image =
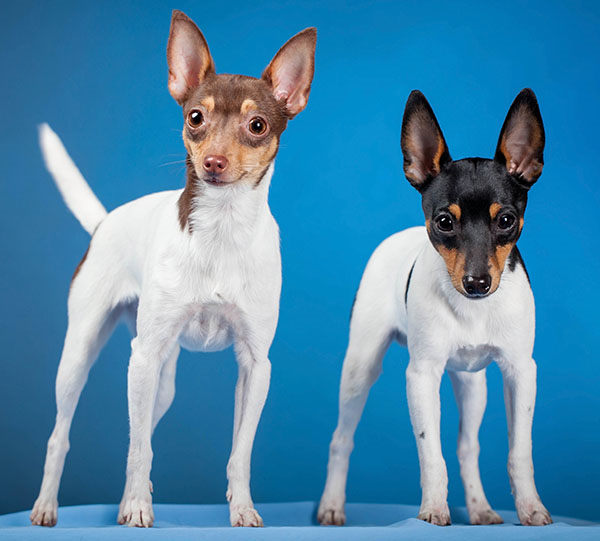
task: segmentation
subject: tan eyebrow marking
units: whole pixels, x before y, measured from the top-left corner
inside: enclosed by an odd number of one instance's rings
[[[213,111],[215,106],[215,102],[213,96],[208,96],[201,100],[200,104],[201,103],[209,113]]]
[[[451,204],[448,208],[449,211],[454,217],[457,221],[460,221],[462,212],[460,206],[457,204]]]
[[[494,220],[502,207],[499,203],[495,202],[490,205],[489,211],[491,219]]]
[[[244,115],[251,111],[251,110],[255,110],[259,108],[258,107],[256,103],[251,99],[245,99],[242,104],[241,107],[241,114]]]

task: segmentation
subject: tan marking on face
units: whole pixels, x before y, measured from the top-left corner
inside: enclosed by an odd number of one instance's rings
[[[251,111],[259,109],[255,101],[251,99],[245,99],[242,103],[240,111],[242,113],[240,114],[245,116],[247,114]]]
[[[524,219],[522,216],[519,221],[519,233],[521,232],[524,224]]]
[[[495,202],[490,205],[489,212],[491,219],[494,220],[498,214],[502,207],[499,203]]]
[[[248,175],[258,174],[264,170],[273,159],[278,149],[278,138],[273,137],[268,145],[263,145],[256,147],[249,147],[244,145],[238,144],[232,149],[235,160],[239,165],[241,174],[245,176]]]
[[[489,294],[494,293],[499,286],[502,273],[503,273],[506,261],[513,248],[515,243],[512,242],[504,245],[497,246],[494,251],[488,262],[488,266],[491,278],[491,284]]]
[[[444,260],[453,285],[459,292],[464,292],[462,283],[462,279],[465,273],[465,263],[466,259],[464,254],[457,249],[449,249],[439,244],[436,248]]]
[[[462,212],[460,206],[457,204],[451,204],[448,208],[449,211],[458,222],[460,222]]]
[[[205,108],[208,113],[210,113],[214,110],[215,106],[215,101],[213,97],[214,96],[207,96],[200,101],[200,104]]]

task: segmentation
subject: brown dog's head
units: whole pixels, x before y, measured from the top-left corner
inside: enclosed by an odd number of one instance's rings
[[[316,41],[316,29],[308,28],[291,38],[278,52],[264,71],[260,79],[240,75],[216,74],[213,60],[204,37],[193,21],[180,11],[173,11],[167,53],[169,72],[168,88],[173,98],[182,106],[184,118],[183,138],[188,154],[187,164],[196,180],[213,185],[225,186],[244,181],[259,183],[277,153],[280,136],[289,120],[306,107],[314,71],[314,56]]]

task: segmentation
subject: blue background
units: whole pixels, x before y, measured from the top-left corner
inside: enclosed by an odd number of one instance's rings
[[[318,499],[323,486],[329,441],[336,419],[339,375],[347,338],[349,309],[365,263],[377,244],[394,231],[423,222],[419,197],[402,175],[399,133],[404,103],[411,89],[420,88],[432,103],[454,157],[491,156],[508,106],[521,88],[531,86],[538,95],[547,132],[546,167],[531,195],[520,247],[530,272],[537,303],[538,400],[534,428],[534,457],[538,490],[553,513],[599,520],[600,450],[597,337],[599,276],[598,191],[599,4],[595,2],[286,2],[180,2],[173,4],[153,2],[3,2],[0,8],[0,56],[3,80],[0,86],[0,196],[1,358],[0,410],[0,512],[30,508],[38,492],[47,438],[54,421],[54,380],[66,325],[66,301],[71,274],[86,248],[89,238],[65,207],[42,164],[35,125],[46,120],[57,131],[102,202],[110,209],[146,193],[183,186],[184,149],[180,139],[181,113],[167,91],[165,49],[172,7],[186,11],[204,31],[219,71],[258,75],[285,40],[310,24],[319,29],[315,80],[308,108],[290,123],[282,141],[269,202],[281,228],[284,282],[278,331],[272,350],[272,387],[257,435],[253,458],[252,494],[257,502]],[[214,354],[181,354],[175,402],[155,434],[153,477],[156,502],[208,503],[225,501],[225,467],[230,447],[236,367],[231,350]],[[123,485],[128,434],[126,384],[129,336],[121,326],[98,359],[75,415],[59,503],[118,502]],[[406,351],[394,344],[384,361],[384,373],[373,390],[357,434],[348,487],[348,501],[419,503],[418,461],[405,399]],[[489,373],[489,403],[481,434],[481,471],[490,502],[499,509],[513,507],[506,471],[507,437],[499,371],[492,365]],[[442,438],[450,476],[449,499],[452,505],[464,504],[455,450],[458,420],[448,378],[443,378]]]

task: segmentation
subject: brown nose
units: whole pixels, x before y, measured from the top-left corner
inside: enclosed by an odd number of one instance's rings
[[[217,174],[224,172],[228,165],[228,161],[226,157],[221,155],[210,155],[204,158],[203,165],[205,171],[210,173]]]

